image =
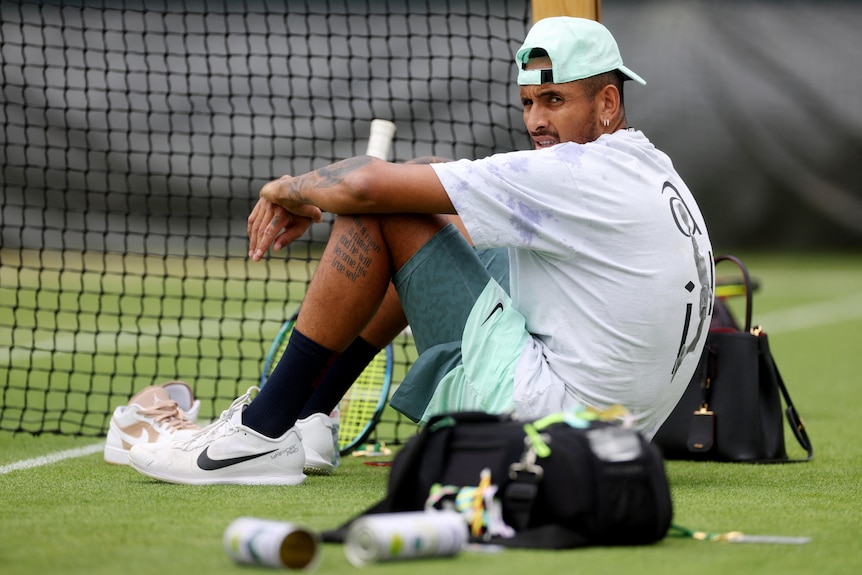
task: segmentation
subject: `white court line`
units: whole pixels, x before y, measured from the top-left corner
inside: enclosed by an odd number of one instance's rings
[[[809,304],[800,307],[776,311],[753,318],[752,323],[761,325],[767,333],[784,333],[850,321],[862,318],[862,293],[857,293],[841,298]]]
[[[51,464],[68,459],[84,456],[99,452],[104,449],[104,441],[86,446],[57,452],[43,456],[31,459],[19,461],[11,464],[0,466],[0,476],[15,471],[29,469]]]

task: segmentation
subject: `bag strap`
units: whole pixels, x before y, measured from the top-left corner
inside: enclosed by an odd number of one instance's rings
[[[763,350],[762,350],[767,360],[767,366],[784,399],[786,406],[785,415],[789,423],[794,435],[802,448],[806,450],[808,456],[804,459],[796,459],[787,461],[807,461],[812,459],[814,451],[812,443],[807,433],[803,420],[796,410],[789,393],[772,355],[768,348],[768,343],[764,341],[765,345]]]
[[[732,255],[726,254],[727,255],[716,256],[714,260],[716,267],[720,262],[729,261],[735,264],[741,272],[744,284],[745,306],[745,311],[744,332],[750,332],[752,325],[753,298],[752,291],[752,284],[749,272],[746,265],[738,258]]]

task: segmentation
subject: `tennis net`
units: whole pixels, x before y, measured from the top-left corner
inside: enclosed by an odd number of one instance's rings
[[[499,1],[286,1],[96,1],[0,2],[0,395],[0,429],[14,432],[104,435],[113,409],[143,387],[176,378],[190,382],[202,404],[201,417],[212,417],[258,380],[270,341],[301,301],[330,229],[326,223],[314,227],[305,237],[259,264],[247,260],[246,219],[262,184],[276,176],[302,173],[363,151],[372,118],[392,119],[398,127],[393,149],[395,161],[428,155],[472,158],[523,147],[526,141],[512,76],[512,54],[529,24],[529,2]],[[396,383],[416,355],[408,335],[396,341]],[[403,420],[388,412],[387,441],[402,442]]]

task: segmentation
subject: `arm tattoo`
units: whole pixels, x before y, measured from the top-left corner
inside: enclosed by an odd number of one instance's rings
[[[288,196],[294,201],[300,203],[311,203],[302,191],[314,188],[320,189],[333,188],[342,183],[346,175],[363,167],[371,162],[372,158],[367,156],[359,156],[341,161],[298,177],[290,181],[288,188]]]

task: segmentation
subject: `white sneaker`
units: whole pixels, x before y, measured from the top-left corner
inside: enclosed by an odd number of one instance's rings
[[[127,465],[129,461],[129,451],[132,446],[144,443],[164,445],[176,438],[188,438],[200,428],[190,419],[177,401],[171,397],[171,389],[183,399],[185,405],[194,406],[193,413],[195,418],[200,405],[199,401],[192,402],[191,389],[183,382],[170,382],[162,386],[149,386],[132,397],[127,405],[117,407],[111,418],[104,451],[104,460],[111,464]],[[179,385],[186,386],[184,391]]]
[[[340,451],[338,445],[338,424],[339,414],[337,409],[328,416],[323,413],[317,413],[296,422],[296,426],[300,431],[305,452],[305,459],[304,473],[318,475],[330,475],[340,463]]]
[[[218,420],[198,432],[189,439],[179,440],[166,444],[139,444],[132,447],[129,458],[131,466],[144,475],[170,483],[195,484],[294,485],[302,483],[306,476],[302,473],[305,457],[299,435],[295,426],[278,439],[271,439],[242,424],[242,411],[251,400],[251,392],[258,391],[258,387],[251,387],[247,393],[237,398]]]

